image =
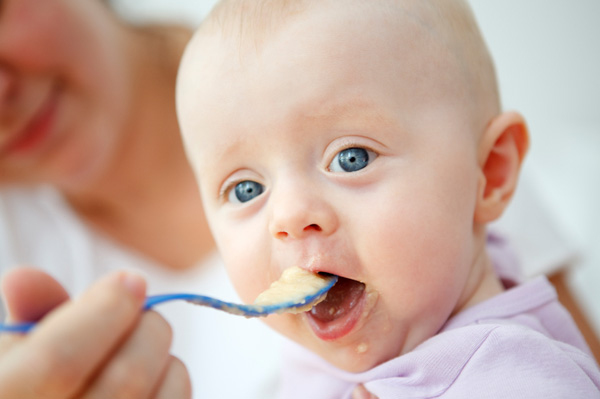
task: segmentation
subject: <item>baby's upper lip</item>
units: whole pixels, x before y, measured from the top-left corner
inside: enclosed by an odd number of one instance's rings
[[[314,273],[325,273],[337,275],[339,276],[342,271],[343,271],[339,264],[339,260],[336,261],[334,257],[327,256],[325,255],[317,254],[305,258],[301,260],[297,263],[297,266],[304,269]]]
[[[279,254],[278,258],[282,264],[293,266],[297,266],[314,273],[321,272],[338,275],[341,273],[348,273],[347,263],[349,262],[348,253],[341,251],[340,246],[333,241],[315,237],[314,239],[305,239],[294,244],[286,245]]]

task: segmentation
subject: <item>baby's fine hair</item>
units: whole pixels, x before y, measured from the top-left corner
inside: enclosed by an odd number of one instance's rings
[[[500,112],[501,105],[494,64],[470,7],[465,0],[220,0],[199,29],[208,34],[217,33],[226,39],[236,41],[240,47],[260,53],[263,44],[288,24],[312,9],[320,6],[335,5],[342,7],[362,7],[367,11],[376,10],[384,21],[401,23],[402,17],[418,26],[426,39],[423,43],[441,49],[452,57],[458,66],[459,78],[464,82],[465,95],[470,97],[475,105],[477,117],[481,119],[478,124],[483,129],[490,119]]]

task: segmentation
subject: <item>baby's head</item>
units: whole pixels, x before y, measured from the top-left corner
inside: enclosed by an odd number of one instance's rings
[[[338,275],[340,279],[325,302],[307,314],[272,316],[266,322],[341,368],[360,372],[408,351],[435,334],[453,314],[502,291],[485,252],[485,224],[499,216],[510,199],[527,145],[527,131],[518,113],[500,113],[493,65],[468,7],[462,1],[440,0],[233,0],[220,3],[189,44],[183,60],[178,83],[178,110],[188,155],[198,178],[208,219],[233,282],[244,301],[250,302],[291,266]]]

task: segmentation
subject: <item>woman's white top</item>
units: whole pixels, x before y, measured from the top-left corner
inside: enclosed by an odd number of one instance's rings
[[[239,301],[230,284],[221,261],[216,254],[187,272],[172,272],[118,245],[92,230],[78,219],[57,191],[49,187],[13,188],[0,190],[0,272],[22,265],[36,266],[46,271],[62,283],[72,296],[77,296],[100,276],[117,269],[134,269],[147,277],[149,294],[176,292],[190,292],[211,295],[221,299]],[[171,324],[175,336],[171,352],[186,363],[193,382],[194,398],[229,399],[233,398],[258,399],[270,398],[276,387],[279,359],[279,336],[257,319],[247,319],[218,311],[181,302],[173,302],[156,308]],[[4,320],[4,308],[0,313]]]

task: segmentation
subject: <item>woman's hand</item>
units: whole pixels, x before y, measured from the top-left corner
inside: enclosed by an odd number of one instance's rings
[[[0,398],[22,399],[109,398],[148,398],[183,399],[191,397],[190,381],[185,366],[177,359],[170,355],[171,329],[164,319],[155,312],[141,312],[146,290],[144,280],[139,276],[125,272],[113,273],[100,280],[78,299],[70,302],[66,292],[54,279],[39,270],[22,268],[9,272],[2,281],[2,290],[11,322],[34,321],[46,316],[28,335],[6,334],[0,336]]]

